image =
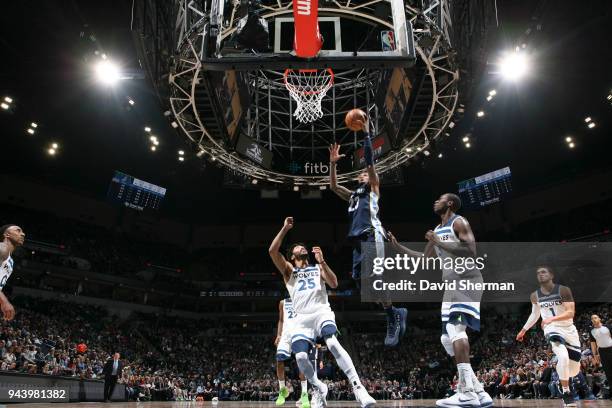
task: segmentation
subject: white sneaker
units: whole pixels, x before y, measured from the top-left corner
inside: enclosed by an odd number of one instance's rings
[[[372,407],[376,404],[376,400],[370,396],[366,389],[362,385],[358,385],[352,388],[356,399],[360,404],[362,408],[368,408]]]
[[[461,392],[457,392],[457,393],[450,397],[440,400],[436,401],[436,406],[444,408],[480,408],[480,404],[478,396],[473,392],[469,392],[465,393]]]
[[[491,397],[487,392],[483,390],[484,391],[478,392],[476,393],[479,401],[480,405],[481,408],[485,408],[492,407],[493,405],[493,401]]]
[[[321,405],[322,407],[326,407],[327,405],[326,396],[327,398],[328,391],[328,387],[325,383],[321,382],[321,385],[319,389],[320,399]]]

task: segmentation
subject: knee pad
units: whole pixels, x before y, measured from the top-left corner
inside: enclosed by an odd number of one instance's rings
[[[446,323],[446,329],[451,343],[463,339],[468,339],[466,331],[466,325],[460,324]]]
[[[454,349],[452,343],[448,334],[443,334],[440,339],[443,346],[445,350],[449,356],[454,357]]]
[[[304,340],[298,340],[294,342],[293,341],[291,348],[292,348],[292,352],[296,354],[296,358],[298,353],[302,352],[306,354],[307,359],[307,355],[310,348],[310,344],[308,341]]]

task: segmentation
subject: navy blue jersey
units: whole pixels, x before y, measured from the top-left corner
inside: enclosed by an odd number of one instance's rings
[[[348,213],[350,221],[350,224],[348,236],[352,238],[357,237],[361,237],[371,232],[378,232],[384,236],[386,235],[379,219],[379,198],[376,193],[372,191],[369,184],[360,184],[357,189],[352,192],[349,201]]]

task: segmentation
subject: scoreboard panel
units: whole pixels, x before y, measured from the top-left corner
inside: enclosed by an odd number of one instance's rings
[[[475,209],[489,205],[501,201],[504,197],[509,195],[512,191],[511,169],[506,167],[495,171],[457,183],[458,189],[458,193],[462,201],[464,208],[469,209]]]
[[[130,208],[142,211],[146,208],[158,210],[166,193],[166,189],[139,179],[116,170],[110,184],[107,196],[108,200],[115,203],[118,203]]]

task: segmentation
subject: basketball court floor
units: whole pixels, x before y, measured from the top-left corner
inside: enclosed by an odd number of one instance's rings
[[[125,402],[103,403],[99,402],[97,403],[51,403],[29,404],[21,404],[21,406],[31,406],[39,408],[92,408],[96,407],[121,408],[189,408],[212,407],[211,402]],[[556,400],[497,400],[493,403],[495,407],[525,407],[548,408],[563,408],[562,400]],[[435,400],[416,400],[412,401],[381,401],[375,407],[382,408],[401,408],[405,407],[418,408],[435,407]],[[220,402],[214,406],[220,408],[246,408],[250,407],[261,408],[276,408],[274,402]],[[612,408],[612,400],[598,400],[596,401],[581,401],[577,403],[579,407],[608,408]],[[330,401],[327,406],[331,408],[353,408],[360,406],[354,402]],[[287,402],[283,407],[290,408],[295,407],[294,402]]]

